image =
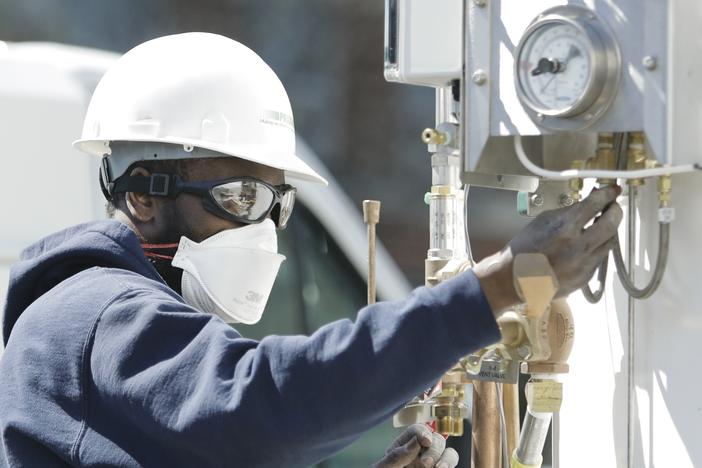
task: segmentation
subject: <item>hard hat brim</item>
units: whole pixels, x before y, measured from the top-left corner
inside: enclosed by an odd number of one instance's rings
[[[74,148],[91,155],[100,156],[110,153],[109,141],[134,141],[176,144],[202,148],[220,153],[226,156],[230,156],[245,160],[284,171],[286,179],[301,180],[328,185],[327,180],[321,176],[298,156],[293,153],[281,153],[261,155],[252,154],[248,152],[240,154],[233,154],[229,145],[222,145],[197,139],[168,138],[154,138],[153,136],[142,139],[136,138],[132,135],[128,138],[96,139],[80,139],[73,142]]]

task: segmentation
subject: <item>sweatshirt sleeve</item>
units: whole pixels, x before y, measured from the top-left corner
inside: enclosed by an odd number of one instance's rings
[[[474,273],[468,272],[432,288],[418,288],[404,301],[377,303],[361,310],[355,322],[343,320],[328,324],[310,336],[269,336],[258,342],[244,338],[216,317],[198,312],[175,299],[146,290],[125,292],[105,310],[96,328],[89,367],[93,384],[89,425],[115,438],[128,437],[124,444],[140,451],[140,444],[148,444],[152,451],[167,453],[183,465],[211,466],[292,467],[309,465],[328,456],[355,440],[360,434],[391,416],[400,406],[430,386],[462,356],[499,340],[501,335]]]

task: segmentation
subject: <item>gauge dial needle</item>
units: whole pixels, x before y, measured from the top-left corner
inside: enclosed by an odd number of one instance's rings
[[[580,49],[574,45],[571,44],[568,54],[561,62],[562,68],[558,71],[563,71],[569,62],[574,58],[581,56],[582,54]]]
[[[554,79],[558,76],[554,73],[552,77],[541,87],[540,92],[541,93],[543,93],[546,89],[554,80]]]
[[[553,75],[542,87],[540,91],[542,94],[546,89],[554,80],[557,76],[558,73],[564,72],[570,60],[571,60],[582,55],[581,50],[574,45],[571,45],[567,56],[561,60],[550,58],[544,58],[540,59],[536,69],[532,70],[531,75],[536,76],[541,74],[551,72]]]
[[[539,60],[537,67],[530,72],[532,76],[537,76],[546,73],[552,73],[554,74],[563,72],[566,66],[571,59],[581,56],[581,52],[579,48],[571,44],[567,56],[563,59],[548,58],[544,57]]]
[[[558,60],[553,58],[547,58],[545,57],[540,59],[538,63],[536,68],[531,71],[531,76],[537,76],[546,73],[557,73],[560,68],[560,64]]]

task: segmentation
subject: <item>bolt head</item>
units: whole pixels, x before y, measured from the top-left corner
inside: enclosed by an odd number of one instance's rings
[[[540,122],[542,122],[545,118],[545,116],[543,114],[539,113],[536,114],[536,119]]]
[[[645,56],[642,61],[643,66],[649,71],[654,70],[657,68],[657,59],[653,56],[648,55],[650,56]]]
[[[536,194],[532,196],[531,201],[532,205],[536,206],[537,207],[543,206],[544,202],[543,196]]]
[[[575,203],[575,200],[570,196],[566,194],[562,194],[559,201],[560,201],[560,205],[564,207],[571,206]]]
[[[487,0],[473,0],[474,5],[479,6],[477,7],[482,7],[486,6],[487,2]]]
[[[487,74],[484,70],[480,69],[479,69],[474,72],[472,76],[472,80],[476,85],[481,86],[487,82]]]

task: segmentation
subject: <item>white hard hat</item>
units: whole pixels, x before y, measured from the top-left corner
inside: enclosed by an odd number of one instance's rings
[[[166,148],[176,144],[187,153],[179,156],[162,153],[158,159],[196,158],[215,155],[232,156],[282,170],[287,177],[326,183],[324,179],[295,154],[295,132],[290,102],[282,83],[269,66],[249,48],[227,37],[208,33],[186,33],[158,38],[139,45],[122,56],[107,72],[96,87],[87,111],[81,139],[73,143],[76,148],[94,155],[111,155],[110,144],[125,142],[151,142]],[[126,159],[112,164],[112,178],[118,178],[131,162],[145,159],[144,155],[120,151],[113,154],[114,158]]]

